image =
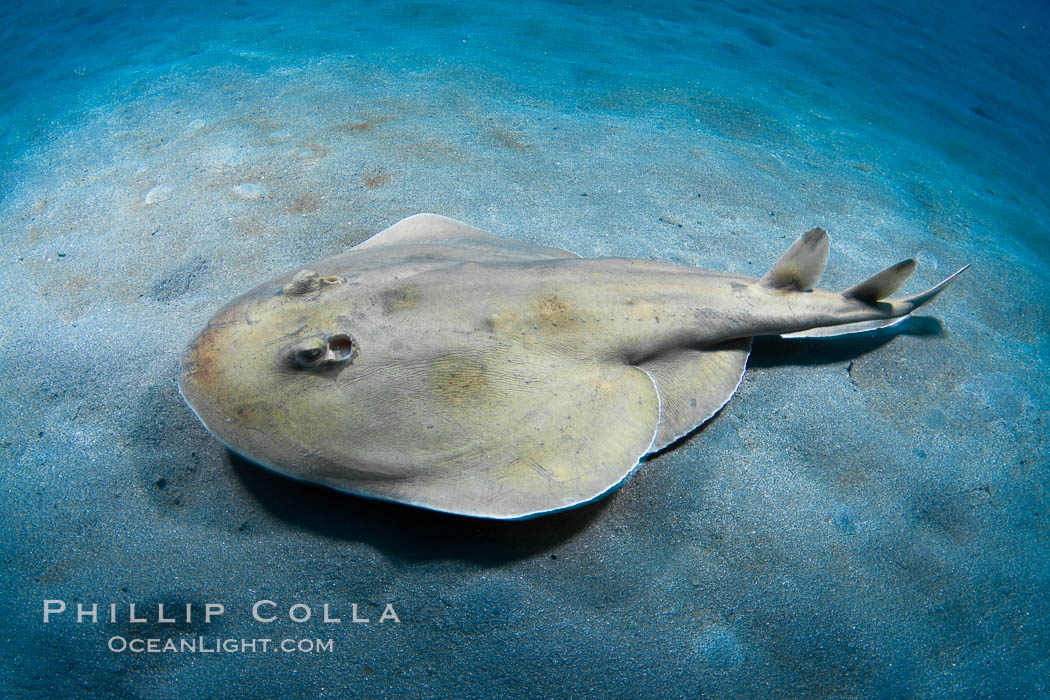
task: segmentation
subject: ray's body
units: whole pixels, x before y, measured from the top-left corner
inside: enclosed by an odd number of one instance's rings
[[[566,251],[499,238],[444,217],[424,213],[404,220],[348,251],[259,286],[221,309],[183,355],[180,391],[205,425],[231,449],[284,474],[357,494],[474,516],[498,518],[531,517],[592,501],[620,485],[644,455],[668,445],[706,421],[731,397],[744,370],[752,335],[808,332],[821,335],[867,330],[895,322],[937,295],[956,275],[920,295],[884,301],[914,271],[914,261],[902,261],[843,293],[813,289],[828,259],[828,234],[816,228],[799,239],[763,279],[638,260],[615,258],[582,259]]]

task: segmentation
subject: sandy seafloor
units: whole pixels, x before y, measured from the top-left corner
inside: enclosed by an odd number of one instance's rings
[[[468,3],[45,3],[0,10],[0,280],[2,380],[0,411],[0,686],[5,697],[552,697],[625,696],[1039,697],[1050,693],[1047,407],[1050,162],[1048,11],[1044,3],[847,3],[837,2],[589,3],[472,1]],[[649,461],[611,498],[575,511],[523,523],[477,521],[364,500],[290,482],[230,455],[204,429],[176,393],[180,351],[222,303],[274,275],[348,248],[401,217],[421,211],[441,212],[502,235],[596,255],[628,256],[761,275],[798,233],[822,224],[834,237],[824,288],[844,288],[897,259],[917,255],[916,291],[971,261],[973,268],[918,318],[891,331],[839,341],[759,340],[737,396],[702,431]],[[110,653],[110,637],[197,637],[332,639],[331,653]],[[121,605],[121,623],[42,622],[43,600]],[[263,599],[315,607],[311,622],[252,623],[248,607]],[[198,606],[189,623],[127,623],[128,605]],[[199,618],[204,602],[223,602],[227,613],[209,625]],[[324,602],[345,620],[340,626],[316,620]],[[377,623],[389,601],[402,623]],[[348,623],[350,602],[372,623]]]

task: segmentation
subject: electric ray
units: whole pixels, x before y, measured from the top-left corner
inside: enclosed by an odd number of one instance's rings
[[[579,257],[564,250],[497,237],[446,217],[423,213],[401,221],[346,252],[269,281],[222,307],[182,355],[179,390],[204,425],[230,449],[277,472],[351,493],[470,516],[505,519],[529,518],[593,501],[617,488],[646,456],[681,438],[713,416],[731,398],[745,369],[751,337],[764,334],[825,335],[869,330],[894,323],[935,297],[966,268],[917,296],[888,299],[916,268],[913,260],[905,260],[842,292],[812,289],[825,269],[829,247],[828,233],[817,227],[799,238],[762,279],[635,259]]]

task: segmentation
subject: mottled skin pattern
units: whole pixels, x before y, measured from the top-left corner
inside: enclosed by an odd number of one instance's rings
[[[231,449],[284,474],[350,492],[468,515],[499,518],[530,517],[591,501],[619,485],[646,453],[666,445],[708,419],[733,393],[745,364],[750,336],[899,317],[925,301],[872,302],[833,292],[796,289],[819,245],[826,259],[826,234],[810,233],[800,272],[786,259],[764,280],[632,259],[582,259],[564,251],[497,238],[443,217],[417,214],[351,250],[259,286],[221,309],[183,354],[180,391],[207,427]]]

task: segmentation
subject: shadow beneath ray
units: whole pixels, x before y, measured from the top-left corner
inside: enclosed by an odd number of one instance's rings
[[[748,360],[748,368],[765,368],[789,365],[823,365],[855,359],[884,346],[900,335],[936,336],[945,334],[943,324],[933,316],[909,317],[897,325],[880,330],[821,338],[783,338],[779,336],[761,336],[754,339],[751,354]]]
[[[599,502],[530,520],[502,521],[460,516],[347,494],[325,487],[290,479],[227,450],[228,459],[237,477],[269,514],[281,521],[334,539],[365,542],[393,558],[411,561],[453,559],[484,565],[494,565],[524,558],[557,546],[583,529],[605,508],[613,494]]]

